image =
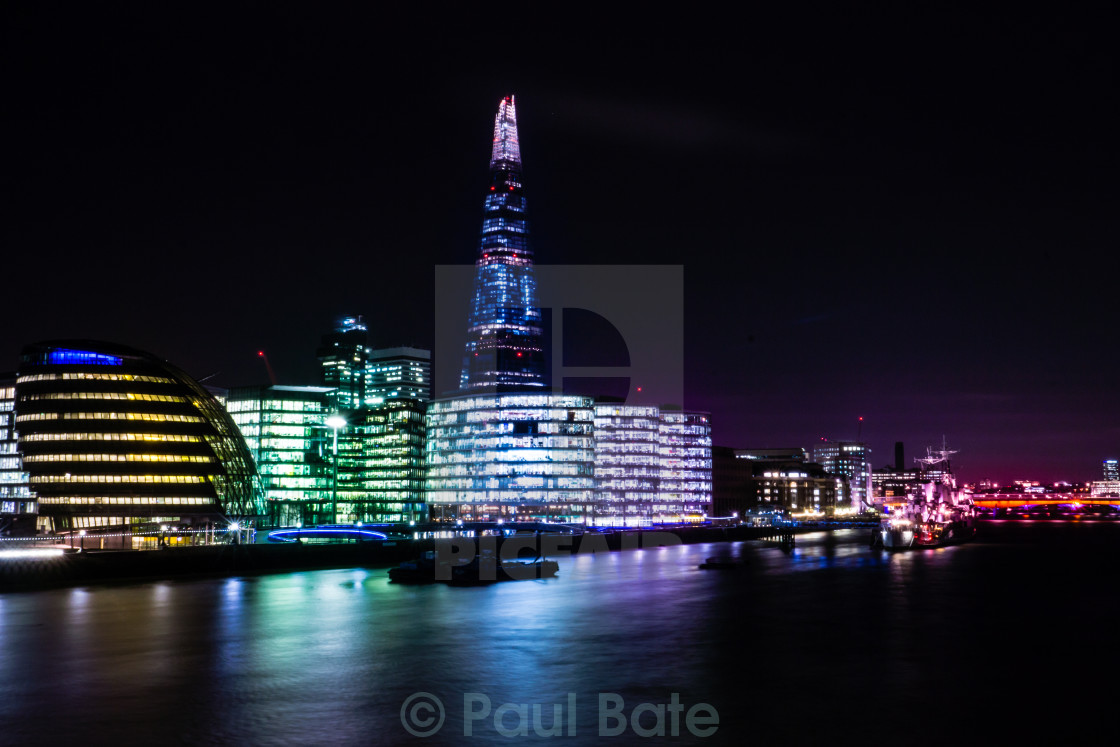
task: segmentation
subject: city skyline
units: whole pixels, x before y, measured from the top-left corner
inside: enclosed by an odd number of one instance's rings
[[[5,56],[12,94],[14,190],[2,240],[11,253],[9,301],[18,314],[0,333],[0,370],[14,370],[23,344],[58,338],[107,339],[157,353],[210,383],[233,387],[268,381],[257,351],[265,349],[281,383],[317,382],[315,343],[341,313],[365,314],[373,347],[431,347],[433,266],[471,263],[477,253],[479,172],[494,100],[516,93],[523,129],[537,261],[544,264],[682,264],[686,278],[685,407],[712,412],[715,443],[742,448],[813,446],[821,437],[867,441],[873,468],[890,463],[895,440],[914,456],[946,435],[965,479],[1099,480],[1100,462],[1120,452],[1110,271],[1092,262],[1116,246],[1114,60],[1095,22],[1045,16],[938,18],[932,10],[884,18],[862,33],[858,17],[822,18],[788,49],[761,22],[738,38],[711,38],[685,25],[663,49],[604,30],[574,55],[564,35],[534,37],[514,69],[497,69],[457,36],[419,44],[361,45],[358,30],[311,31],[292,18],[230,14],[220,29],[190,17],[168,28],[160,11],[55,18],[27,8],[11,14]],[[200,64],[194,38],[208,41]]]

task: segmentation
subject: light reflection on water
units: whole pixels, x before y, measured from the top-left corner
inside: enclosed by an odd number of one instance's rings
[[[769,739],[816,743],[839,724],[862,733],[871,719],[882,728],[906,728],[920,702],[982,695],[988,707],[1036,695],[1043,683],[1082,677],[1089,664],[1036,645],[1045,631],[1115,631],[1116,574],[1099,572],[1120,537],[1120,527],[1104,524],[1072,538],[1066,529],[992,525],[977,542],[938,550],[890,554],[867,547],[867,529],[800,535],[790,552],[765,542],[696,545],[562,558],[559,578],[476,588],[390,585],[385,570],[352,569],[230,579],[136,584],[0,595],[0,714],[5,744],[87,739],[137,741],[141,734],[200,743],[361,744],[405,741],[399,717],[401,703],[416,690],[437,694],[447,706],[447,721],[440,735],[422,744],[461,743],[463,692],[485,692],[494,703],[564,703],[569,692],[578,694],[578,737],[565,743],[594,741],[598,692],[618,692],[628,704],[666,702],[675,691],[683,703],[709,702],[719,710],[722,727],[714,738],[667,740],[710,744]],[[696,567],[708,557],[741,559],[742,568],[703,572]],[[1111,666],[1118,655],[1110,647],[1094,652],[1093,666]],[[908,742],[937,743],[945,734],[910,731]],[[488,720],[478,725],[486,744],[498,738]],[[1010,739],[1015,728],[1003,723],[991,736]],[[1028,735],[1050,723],[1043,709]]]

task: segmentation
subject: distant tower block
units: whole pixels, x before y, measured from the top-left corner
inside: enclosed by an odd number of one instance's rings
[[[905,470],[904,447],[904,443],[900,441],[895,443],[894,447],[895,463],[895,467],[896,471],[901,472]]]
[[[368,330],[361,316],[347,316],[339,319],[333,331],[323,336],[317,355],[320,362],[323,385],[335,389],[330,398],[332,408],[338,410],[349,410],[361,407],[366,395],[366,381],[369,350],[367,346]]]
[[[1103,480],[1108,481],[1115,481],[1120,480],[1120,464],[1117,459],[1105,459],[1102,463]]]

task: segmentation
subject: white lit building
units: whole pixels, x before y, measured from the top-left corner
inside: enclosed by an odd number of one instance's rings
[[[712,495],[712,446],[710,416],[706,413],[662,409],[660,415],[659,434],[660,480],[658,500],[653,509],[654,521],[701,521],[711,509]]]
[[[595,524],[629,526],[652,524],[653,507],[658,503],[661,472],[660,447],[660,412],[657,406],[638,406],[619,403],[600,403],[595,406],[595,495],[597,506]]]
[[[701,522],[711,510],[712,491],[711,427],[709,414],[618,403],[595,403],[591,397],[551,394],[511,393],[460,396],[432,401],[427,414],[426,495],[433,519],[493,519],[548,520],[604,526],[647,526],[660,523]]]
[[[591,397],[567,395],[524,393],[497,393],[450,397],[430,402],[427,415],[425,457],[427,470],[425,493],[433,519],[497,520],[501,518],[585,523],[594,513],[594,405]]]
[[[5,380],[0,380],[0,530],[4,530],[12,520],[27,517],[33,518],[37,511],[37,505],[34,495],[30,490],[28,474],[24,470],[18,447],[18,436],[15,426],[15,377]]]

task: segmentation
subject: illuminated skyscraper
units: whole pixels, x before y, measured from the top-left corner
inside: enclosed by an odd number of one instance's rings
[[[329,397],[329,403],[334,410],[356,409],[362,406],[366,392],[367,367],[369,352],[367,345],[368,330],[361,316],[350,316],[339,319],[333,332],[323,336],[318,355],[322,369],[322,385],[336,389]]]
[[[536,285],[532,267],[532,253],[529,248],[526,203],[521,184],[521,163],[514,97],[510,96],[501,100],[495,123],[488,192],[486,196],[474,293],[470,312],[464,360],[460,380],[460,389],[473,392],[525,388],[543,389],[546,385],[540,309],[536,305]]]

